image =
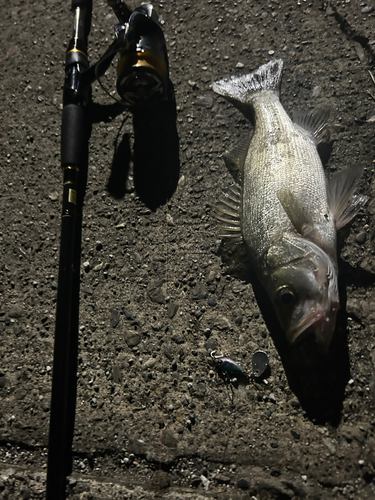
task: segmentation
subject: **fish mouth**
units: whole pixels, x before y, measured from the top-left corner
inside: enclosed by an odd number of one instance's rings
[[[319,321],[320,324],[325,315],[325,311],[319,303],[318,305],[314,304],[307,311],[298,322],[286,331],[286,335],[288,340],[291,345],[295,344],[297,340],[302,340],[301,336],[304,332],[309,333],[307,330],[313,325]]]
[[[321,306],[320,304],[313,304],[296,324],[285,333],[290,344],[292,345],[303,339],[308,334],[313,333],[315,337],[316,342],[322,347],[324,351],[327,351],[335,329],[337,311],[339,307],[335,302],[328,310]]]

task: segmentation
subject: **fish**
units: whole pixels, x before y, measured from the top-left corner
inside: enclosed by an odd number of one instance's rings
[[[328,125],[329,108],[322,108],[294,113],[292,121],[279,100],[283,63],[280,58],[263,65],[252,73],[218,80],[211,85],[213,91],[232,103],[253,125],[253,135],[240,143],[232,152],[224,155],[225,164],[236,180],[216,205],[216,216],[222,230],[221,236],[245,245],[247,254],[258,278],[268,295],[289,344],[293,345],[312,333],[317,343],[327,352],[335,330],[336,318],[340,305],[338,287],[337,231],[348,223],[368,201],[368,197],[355,193],[363,170],[356,166],[338,172],[327,178],[316,146],[325,139]]]

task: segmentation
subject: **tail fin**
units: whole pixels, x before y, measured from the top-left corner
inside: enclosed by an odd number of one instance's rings
[[[233,76],[230,78],[217,81],[212,84],[213,91],[227,99],[240,109],[251,103],[251,98],[254,93],[266,90],[273,90],[278,96],[280,87],[283,62],[280,58],[263,65],[255,71],[249,74],[240,76]]]

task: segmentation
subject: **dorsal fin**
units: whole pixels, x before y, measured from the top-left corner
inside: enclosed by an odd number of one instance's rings
[[[293,113],[293,119],[294,123],[310,133],[314,139],[316,144],[318,144],[323,141],[326,133],[330,111],[329,107],[322,107],[310,111],[296,110]]]

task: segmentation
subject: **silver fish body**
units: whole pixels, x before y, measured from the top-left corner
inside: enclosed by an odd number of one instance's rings
[[[327,112],[323,110],[297,114],[295,122],[290,119],[279,100],[278,94],[281,78],[282,60],[275,60],[263,66],[251,74],[219,81],[213,84],[213,90],[226,98],[250,118],[254,126],[254,133],[249,146],[242,145],[228,161],[238,167],[242,184],[218,204],[219,216],[226,236],[234,236],[237,241],[242,240],[246,246],[252,263],[259,278],[268,293],[279,320],[291,345],[302,337],[303,333],[313,332],[318,342],[327,348],[333,335],[339,302],[337,279],[336,234],[338,228],[346,224],[368,199],[362,196],[353,197],[356,183],[361,174],[360,169],[351,169],[334,177],[328,183],[316,146],[323,135],[327,122]]]

